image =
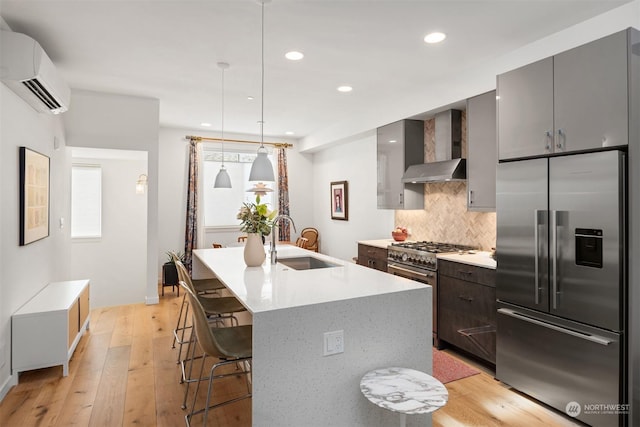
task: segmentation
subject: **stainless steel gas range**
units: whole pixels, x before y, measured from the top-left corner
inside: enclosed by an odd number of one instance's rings
[[[437,254],[465,252],[477,249],[473,247],[444,243],[421,241],[417,242],[404,242],[394,243],[388,246],[387,272],[396,275],[421,282],[432,286],[433,314],[433,339],[435,347],[439,347],[437,313],[438,301],[437,258]]]

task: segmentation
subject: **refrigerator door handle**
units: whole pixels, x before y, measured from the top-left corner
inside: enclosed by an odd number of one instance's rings
[[[536,209],[534,212],[534,247],[535,245],[534,254],[534,289],[535,303],[537,306],[540,302],[539,293],[539,238],[540,214],[541,210]]]
[[[557,237],[558,215],[558,211],[552,209],[551,222],[551,250],[552,270],[551,274],[552,282],[552,287],[551,291],[552,295],[552,309],[557,309],[557,295],[558,291],[557,268],[557,258],[558,254],[557,245]]]
[[[596,335],[588,334],[573,330],[564,328],[553,324],[544,322],[519,313],[513,310],[505,308],[499,308],[497,312],[520,320],[540,326],[569,335],[595,343],[600,345],[607,346],[614,341]]]

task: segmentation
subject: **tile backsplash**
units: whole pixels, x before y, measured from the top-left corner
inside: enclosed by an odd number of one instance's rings
[[[467,181],[457,182],[428,183],[424,185],[425,197],[424,210],[395,210],[395,226],[406,226],[410,232],[409,239],[414,240],[424,240],[469,245],[478,247],[484,250],[488,250],[496,245],[496,212],[467,212]],[[425,161],[432,161],[435,143],[434,119],[425,121]],[[463,157],[466,157],[466,116],[463,111],[462,118],[462,147]]]

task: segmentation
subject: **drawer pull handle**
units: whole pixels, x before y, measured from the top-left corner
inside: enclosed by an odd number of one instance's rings
[[[519,313],[513,310],[505,308],[501,308],[496,311],[500,314],[506,315],[514,318],[540,326],[562,333],[599,344],[605,346],[607,346],[615,341],[606,338],[591,334],[564,328],[564,327],[541,321]]]
[[[461,295],[459,295],[458,298],[465,301],[470,302],[471,302],[475,299],[472,297],[468,297]]]

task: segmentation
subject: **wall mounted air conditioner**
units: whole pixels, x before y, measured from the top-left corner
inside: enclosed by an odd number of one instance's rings
[[[53,64],[40,45],[33,39],[23,34],[2,30],[0,36],[0,80],[30,105],[37,111],[57,114],[67,111],[70,101],[70,88],[61,77]]]

